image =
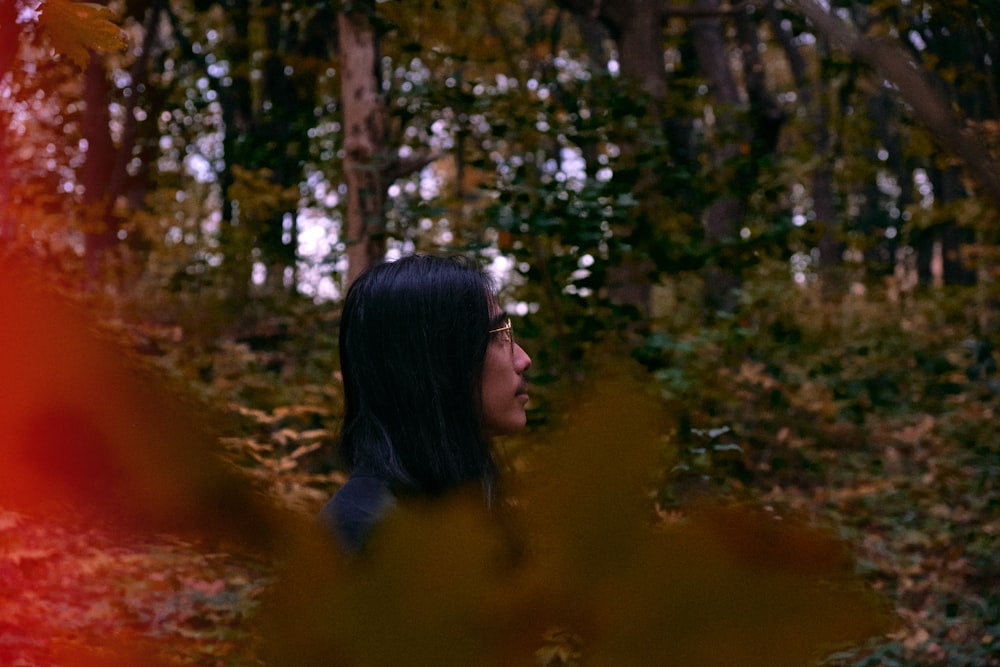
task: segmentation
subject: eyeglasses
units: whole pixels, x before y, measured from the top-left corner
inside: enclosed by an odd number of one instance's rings
[[[509,344],[513,354],[514,349],[514,341],[513,330],[511,320],[507,317],[501,327],[496,328],[489,331],[490,334],[497,334],[501,341]]]

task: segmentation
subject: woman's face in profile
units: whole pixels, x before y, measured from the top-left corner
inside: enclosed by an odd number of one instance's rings
[[[531,365],[531,359],[515,341],[509,320],[500,311],[494,317],[490,340],[483,365],[481,397],[483,435],[488,438],[516,433],[526,425],[526,405],[528,401],[527,382],[524,374]]]

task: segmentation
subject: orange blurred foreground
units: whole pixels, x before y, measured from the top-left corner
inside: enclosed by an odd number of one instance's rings
[[[249,484],[214,455],[218,445],[208,429],[208,410],[167,391],[163,380],[137,371],[125,361],[127,355],[96,335],[93,321],[77,306],[45,289],[41,277],[20,265],[0,266],[0,378],[0,458],[0,507],[27,513],[56,517],[65,512],[83,512],[109,527],[146,533],[173,531],[231,540],[244,545],[264,545],[273,525],[266,504],[251,491]]]
[[[218,448],[207,409],[168,390],[166,381],[149,371],[141,372],[126,360],[129,355],[98,335],[93,319],[68,300],[47,289],[44,277],[20,264],[0,264],[0,508],[14,522],[37,522],[38,527],[62,525],[77,535],[94,528],[126,543],[168,533],[193,539],[209,548],[265,553],[279,543],[275,533],[294,528],[238,472],[215,455]],[[61,633],[59,619],[31,619],[33,605],[5,607],[0,617],[0,664],[17,657],[12,651],[35,656],[17,664],[102,665],[157,665],[156,648],[149,639],[116,632],[113,637],[85,640],[71,627],[63,638],[47,636],[49,632]],[[39,583],[31,568],[51,568],[53,559],[44,555],[65,548],[58,529],[50,531],[57,544],[21,545],[14,529],[0,534],[0,588],[10,602],[54,595],[53,603],[74,606],[88,595],[75,589],[74,576],[61,581],[62,591],[35,590]],[[106,588],[112,609],[117,572],[103,569],[92,574],[79,573],[92,589]]]

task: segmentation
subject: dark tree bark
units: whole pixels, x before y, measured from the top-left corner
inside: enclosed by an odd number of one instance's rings
[[[147,117],[157,118],[161,107],[150,105],[152,99],[163,100],[153,93],[149,81],[151,57],[160,37],[159,26],[163,11],[162,0],[156,0],[148,6],[144,23],[144,35],[141,48],[129,72],[129,83],[127,88],[120,93],[124,96],[124,123],[121,140],[115,152],[110,178],[108,182],[105,215],[109,216],[113,214],[113,208],[118,197],[125,195],[129,188],[145,191],[147,185],[129,178],[128,165],[132,158],[136,143],[138,120],[135,113],[136,108],[143,102]],[[141,173],[148,174],[148,168]]]
[[[379,48],[378,37],[371,20],[374,12],[374,2],[369,0],[354,4],[351,11],[342,10],[338,15],[338,39],[341,68],[341,84],[344,125],[344,174],[348,192],[343,235],[346,241],[348,262],[347,285],[351,284],[367,268],[382,261],[385,254],[384,210],[387,184],[385,178],[387,146],[385,105],[379,90],[378,59]]]
[[[760,22],[766,19],[763,13],[758,17],[746,11],[737,12],[734,16],[742,58],[744,83],[748,97],[753,146],[751,148],[751,155],[771,154],[776,150],[781,129],[786,120],[785,114],[768,88],[764,65],[760,56]],[[751,175],[755,181],[757,175],[755,170]]]
[[[813,128],[814,143],[819,162],[812,174],[811,184],[815,222],[820,231],[819,250],[819,271],[827,293],[836,293],[842,288],[836,273],[843,262],[844,247],[836,202],[833,162],[833,145],[834,137],[830,127],[833,115],[832,107],[834,94],[827,84],[823,76],[817,78],[813,95]],[[825,38],[819,36],[816,47],[821,59],[827,57],[828,51]]]
[[[606,76],[608,65],[608,55],[603,42],[608,38],[608,32],[605,26],[590,14],[572,13],[573,18],[581,35],[592,71],[598,76]],[[579,147],[583,158],[586,172],[590,177],[594,176],[598,168],[599,147],[596,141],[589,141]]]
[[[219,98],[224,126],[223,148],[225,157],[223,167],[217,175],[222,198],[220,244],[226,249],[225,270],[230,283],[232,302],[241,306],[249,297],[252,267],[252,250],[253,240],[241,220],[238,202],[232,197],[231,188],[235,182],[234,171],[243,141],[251,133],[253,120],[251,83],[248,68],[244,67],[232,72],[230,84],[220,88]],[[230,33],[227,40],[230,56],[236,63],[250,63],[249,34],[250,17],[248,3],[234,2],[227,9]]]
[[[893,224],[886,207],[890,200],[879,186],[879,172],[883,171],[908,182],[912,179],[898,167],[901,161],[897,121],[898,113],[893,99],[885,89],[879,89],[868,96],[866,108],[871,128],[870,138],[864,146],[864,157],[873,168],[862,188],[863,197],[858,217],[858,227],[866,238],[872,239],[871,245],[865,249],[865,265],[868,272],[878,275],[893,274],[898,237],[890,237],[885,233]],[[885,160],[879,155],[880,149],[886,152]],[[900,202],[896,200],[895,205],[900,206]]]
[[[792,36],[782,23],[782,17],[772,0],[763,5],[764,16],[784,53],[795,82],[800,104],[809,114],[809,134],[819,160],[810,177],[810,190],[812,197],[812,208],[819,233],[819,272],[822,277],[825,289],[829,292],[836,292],[839,288],[835,274],[842,264],[844,248],[841,238],[832,160],[834,138],[830,128],[832,117],[833,94],[823,76],[810,78],[807,64]],[[825,35],[817,35],[815,50],[820,61],[824,62],[830,55]]]
[[[715,104],[716,132],[724,138],[712,157],[714,167],[720,175],[727,173],[726,164],[741,154],[741,143],[749,145],[752,140],[740,114],[741,100],[740,91],[729,65],[728,43],[723,33],[723,26],[720,17],[711,14],[720,10],[719,0],[695,0],[694,7],[706,15],[692,20],[690,28],[693,37],[699,70],[709,85],[709,91]],[[733,237],[745,213],[745,204],[739,195],[736,182],[722,183],[723,193],[706,208],[702,215],[706,241],[711,252]],[[738,272],[716,260],[709,263],[706,272],[705,300],[710,312],[734,310],[737,304],[736,291],[741,283]]]
[[[84,189],[83,201],[86,207],[88,229],[85,234],[86,265],[88,277],[92,279],[99,277],[108,251],[116,245],[118,226],[107,202],[108,196],[107,186],[111,180],[115,151],[110,131],[110,119],[109,106],[111,90],[102,58],[92,52],[85,74],[83,136],[87,144],[86,158],[79,177]]]
[[[914,234],[914,245],[918,253],[917,258],[918,275],[923,285],[968,285],[975,284],[977,273],[963,262],[962,247],[974,240],[972,230],[959,227],[954,220],[944,220]],[[940,169],[932,166],[928,172],[933,190],[936,206],[946,205],[962,197],[961,171],[955,167]]]
[[[773,1],[769,0],[763,3],[762,10],[776,42],[780,45],[790,68],[802,104],[808,107],[811,100],[812,91],[809,82],[808,67],[806,61],[794,40],[792,35],[782,23],[782,18]]]
[[[262,69],[262,88],[263,98],[270,109],[258,113],[255,134],[267,138],[268,156],[265,166],[272,173],[271,182],[284,190],[296,187],[302,179],[302,159],[308,139],[296,117],[302,103],[298,88],[286,70],[286,55],[297,47],[285,24],[286,20],[281,11],[273,10],[266,15],[266,56]],[[267,289],[273,293],[296,292],[297,249],[296,202],[274,213],[270,218],[258,221],[256,232],[256,244],[262,261],[267,268]],[[291,280],[286,281],[286,273],[291,273]],[[290,231],[286,223],[286,217],[290,219]]]
[[[302,170],[308,148],[307,126],[313,119],[309,82],[289,64],[292,55],[307,54],[311,57],[324,57],[324,42],[311,28],[299,33],[298,27],[282,9],[272,6],[255,8],[242,2],[231,2],[226,12],[230,19],[226,45],[229,58],[235,63],[246,63],[230,72],[229,83],[220,87],[219,96],[225,133],[223,143],[226,162],[218,175],[222,196],[222,245],[225,249],[225,275],[234,305],[251,298],[250,287],[254,263],[259,262],[266,268],[266,279],[262,290],[271,293],[295,293],[298,250],[296,222],[297,198],[286,194],[294,191],[302,179]],[[256,208],[234,196],[233,185],[239,185],[239,169],[246,170],[248,178],[259,179],[272,195],[272,204],[266,208]],[[250,34],[253,23],[261,28],[260,34]],[[255,65],[255,56],[261,56],[260,65]]]

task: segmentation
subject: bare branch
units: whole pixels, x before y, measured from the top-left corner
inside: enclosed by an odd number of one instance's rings
[[[674,6],[666,5],[663,9],[663,15],[667,17],[677,17],[694,19],[697,18],[710,18],[730,16],[751,11],[757,8],[757,2],[750,0],[745,0],[734,5],[723,6],[713,9],[709,9],[686,6]]]
[[[434,152],[415,155],[405,158],[398,158],[391,161],[387,164],[384,171],[385,183],[389,184],[400,178],[403,178],[421,170],[428,165],[443,157],[440,153]]]

